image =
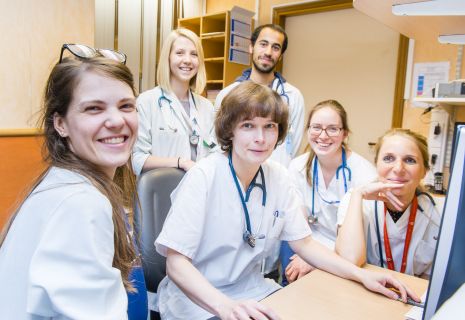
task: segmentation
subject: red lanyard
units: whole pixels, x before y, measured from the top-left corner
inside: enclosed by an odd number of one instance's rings
[[[404,246],[401,269],[400,272],[405,273],[406,266],[407,262],[407,257],[411,240],[414,227],[415,221],[418,205],[417,197],[414,196],[410,212],[410,215],[408,223],[406,236]],[[387,212],[386,205],[384,205],[384,243],[386,255],[387,265],[390,270],[395,270],[391,249],[387,228],[386,220],[386,216]]]

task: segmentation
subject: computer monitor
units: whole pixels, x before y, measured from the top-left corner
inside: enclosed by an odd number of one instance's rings
[[[447,299],[452,296],[455,292],[465,281],[465,182],[465,168],[464,164],[465,154],[465,126],[459,126],[457,132],[457,136],[455,140],[455,152],[453,168],[450,176],[449,185],[444,211],[442,215],[440,231],[428,291],[423,318],[425,320],[429,320]]]

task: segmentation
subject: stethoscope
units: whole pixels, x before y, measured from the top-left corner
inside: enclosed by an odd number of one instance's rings
[[[308,218],[308,222],[312,225],[318,223],[318,218],[315,214],[315,189],[318,194],[320,199],[324,202],[331,205],[340,203],[340,200],[328,200],[324,199],[322,195],[319,193],[318,186],[319,181],[318,174],[318,159],[316,155],[313,162],[313,174],[312,181],[313,185],[312,192],[312,203],[311,214]],[[342,148],[342,164],[337,168],[336,173],[336,180],[339,180],[339,173],[342,172],[344,189],[344,195],[348,190],[348,185],[347,180],[350,184],[351,180],[351,169],[347,165],[346,152],[344,148]]]
[[[287,105],[289,105],[290,101],[290,99],[288,95],[285,91],[284,83],[287,81],[278,73],[276,72],[274,73],[276,80],[277,78],[277,84],[275,88],[273,90],[277,92],[282,98],[286,99]],[[245,80],[249,80],[250,78],[251,73],[250,70],[252,69],[248,69],[249,71],[245,78]],[[282,88],[281,89],[281,90],[278,89]]]
[[[381,236],[379,223],[378,218],[378,204],[377,206],[378,201],[375,201],[374,205],[375,213],[375,224],[376,228],[378,245],[378,249],[380,260],[380,265],[383,269],[384,267],[383,256],[383,252],[381,242]],[[415,193],[417,197],[418,197],[422,195],[426,196],[429,200],[433,206],[437,206],[432,196],[428,193],[417,190],[416,191]],[[418,210],[420,210],[420,212],[424,213],[424,209],[418,203]],[[438,227],[440,226],[430,218],[432,217],[427,216],[430,221],[435,225]],[[437,237],[434,237],[435,240],[437,240]]]
[[[169,104],[170,109],[174,114],[174,109],[172,105],[172,100],[167,97],[166,96],[164,91],[161,87],[160,90],[161,90],[161,94],[158,100],[158,105],[162,112],[163,114],[163,101]],[[189,140],[191,145],[195,146],[199,143],[200,137],[196,130],[194,128],[189,136]],[[171,125],[169,120],[168,123],[168,128],[174,132],[176,133],[177,132],[177,128]],[[195,108],[196,108],[196,104],[192,91],[189,90]],[[195,117],[194,116],[193,122],[196,126],[197,125],[197,121]]]
[[[256,239],[264,239],[265,235],[261,234],[257,234],[260,230],[263,219],[263,211],[259,225],[255,234],[252,231],[249,213],[246,203],[249,199],[251,193],[254,187],[259,187],[262,191],[262,207],[264,208],[266,204],[266,188],[264,175],[262,167],[260,166],[251,183],[246,191],[245,198],[242,193],[237,175],[233,166],[232,159],[232,153],[230,150],[228,157],[230,170],[234,180],[236,187],[238,193],[240,198],[244,213],[245,219],[246,229],[243,234],[243,240],[252,248],[254,248],[256,244]],[[257,177],[260,172],[261,182],[260,184],[256,182]]]

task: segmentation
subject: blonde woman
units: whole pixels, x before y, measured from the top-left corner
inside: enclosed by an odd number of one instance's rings
[[[138,137],[133,153],[133,167],[136,174],[159,167],[175,167],[189,170],[195,162],[209,154],[215,146],[212,139],[214,110],[212,104],[205,98],[201,96],[206,84],[206,74],[202,47],[199,39],[196,34],[189,30],[180,28],[171,32],[164,44],[161,52],[158,66],[157,77],[158,86],[141,94],[137,100],[137,106],[140,125]]]
[[[336,251],[348,260],[360,265],[366,262],[408,274],[426,278],[430,276],[439,229],[440,215],[431,196],[422,191],[420,183],[429,168],[427,138],[407,129],[392,129],[382,136],[377,143],[375,160],[379,180],[354,189],[348,193],[339,207],[338,216],[339,231],[336,243]]]

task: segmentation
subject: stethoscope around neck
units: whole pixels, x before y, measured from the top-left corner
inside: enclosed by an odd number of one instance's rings
[[[273,84],[272,82],[271,89],[272,89],[278,93],[280,96],[286,100],[287,105],[289,105],[290,101],[288,94],[285,91],[284,83],[287,81],[278,73],[276,72],[274,73],[276,80],[277,78],[277,83],[276,88],[272,88]],[[246,80],[249,80],[250,78],[251,72],[248,72],[250,73],[246,76]]]
[[[331,205],[340,203],[340,200],[326,200],[319,192],[318,163],[318,159],[316,155],[313,160],[312,193],[312,203],[311,214],[308,218],[308,222],[311,224],[317,224],[318,218],[315,214],[315,190],[321,200],[326,203]],[[339,174],[341,173],[343,178],[344,194],[348,192],[348,183],[346,182],[351,182],[352,175],[351,170],[347,165],[346,151],[343,147],[341,156],[342,160],[342,164],[336,169],[336,180],[339,180]]]
[[[263,211],[262,214],[261,219],[256,233],[253,233],[251,225],[250,218],[246,202],[248,201],[253,188],[257,187],[262,190],[262,207],[265,207],[266,203],[266,197],[267,195],[264,174],[261,164],[259,169],[255,175],[246,191],[245,196],[242,193],[238,178],[233,165],[232,160],[232,151],[230,151],[228,155],[229,167],[235,183],[236,188],[240,198],[244,214],[245,219],[246,229],[243,234],[243,240],[248,243],[250,247],[254,248],[256,244],[256,239],[264,239],[266,235],[257,233],[261,230],[261,225],[263,221]],[[256,180],[259,173],[260,175],[261,183],[257,183]]]
[[[374,201],[375,217],[375,221],[376,233],[378,244],[378,250],[380,261],[380,267],[384,268],[383,253],[383,251],[381,241],[381,235],[378,216],[378,201]],[[437,206],[433,198],[430,194],[421,191],[417,189],[415,193],[415,195],[417,198],[422,195],[427,197],[433,206]],[[424,213],[424,209],[418,203],[418,210],[420,210],[420,212]],[[433,224],[435,224],[439,229],[439,225],[432,220],[429,216],[427,216]],[[436,240],[437,240],[437,237],[432,237]]]
[[[161,87],[160,90],[161,90],[161,94],[158,100],[158,105],[163,115],[163,101],[165,101],[169,106],[170,110],[174,113],[175,113],[174,109],[172,105],[172,100],[167,97],[166,96],[164,91]],[[189,140],[191,144],[195,146],[199,143],[200,137],[198,132],[193,128],[192,127],[192,131],[189,136]],[[171,121],[167,121],[169,129],[176,133],[177,132],[177,128],[173,125],[172,125]],[[193,94],[191,90],[189,90],[189,92],[195,108],[196,108],[196,103]],[[193,122],[197,125],[197,121],[195,117],[194,116]],[[166,118],[165,116],[165,120],[167,120]]]

